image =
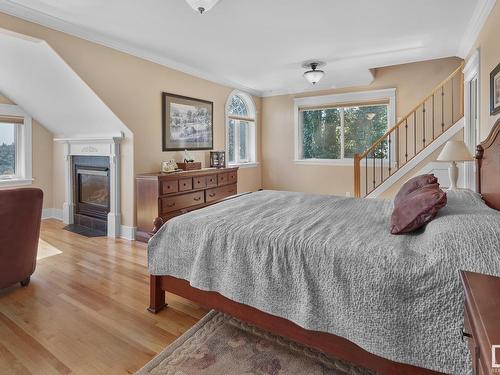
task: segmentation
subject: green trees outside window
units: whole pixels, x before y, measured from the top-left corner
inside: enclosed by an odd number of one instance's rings
[[[348,159],[353,158],[355,153],[361,153],[368,149],[371,145],[387,131],[388,127],[387,105],[382,103],[377,105],[357,106],[301,110],[302,122],[302,159]],[[381,149],[376,157],[380,157],[380,153],[385,154],[387,150]]]

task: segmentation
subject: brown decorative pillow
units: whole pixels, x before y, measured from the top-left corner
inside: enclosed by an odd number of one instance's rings
[[[439,188],[439,184],[436,183],[422,187],[410,193],[401,199],[395,207],[391,217],[391,234],[400,234],[407,233],[419,228],[434,218],[440,209],[446,205],[447,201],[447,197],[445,192]]]
[[[438,180],[433,174],[428,174],[424,175],[415,176],[402,185],[400,189],[394,199],[394,205],[397,206],[400,201],[406,196],[416,190],[428,185],[432,184],[436,184]]]

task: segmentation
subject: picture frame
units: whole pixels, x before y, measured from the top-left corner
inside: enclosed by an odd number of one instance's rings
[[[213,102],[164,92],[162,94],[162,147],[163,151],[200,150],[213,150]]]
[[[495,115],[500,113],[500,63],[495,68],[490,74],[490,115]]]

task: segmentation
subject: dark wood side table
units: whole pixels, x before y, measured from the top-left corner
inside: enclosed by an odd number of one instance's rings
[[[491,374],[496,374],[500,375],[500,278],[466,271],[460,271],[465,296],[463,337],[468,340],[473,364],[474,374],[482,375]]]

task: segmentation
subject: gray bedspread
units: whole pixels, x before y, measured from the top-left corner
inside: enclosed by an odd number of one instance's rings
[[[307,329],[322,331],[344,337],[370,352],[388,359],[453,374],[466,374],[472,372],[465,342],[461,342],[463,299],[458,269],[500,275],[500,213],[487,207],[473,192],[448,193],[448,204],[431,223],[417,233],[397,236],[389,234],[389,223],[393,201],[347,198],[288,192],[261,191],[226,201],[176,218],[166,223],[149,242],[148,251],[149,271],[155,275],[169,275],[188,280],[192,286],[204,290],[216,291],[233,300],[287,319]]]

